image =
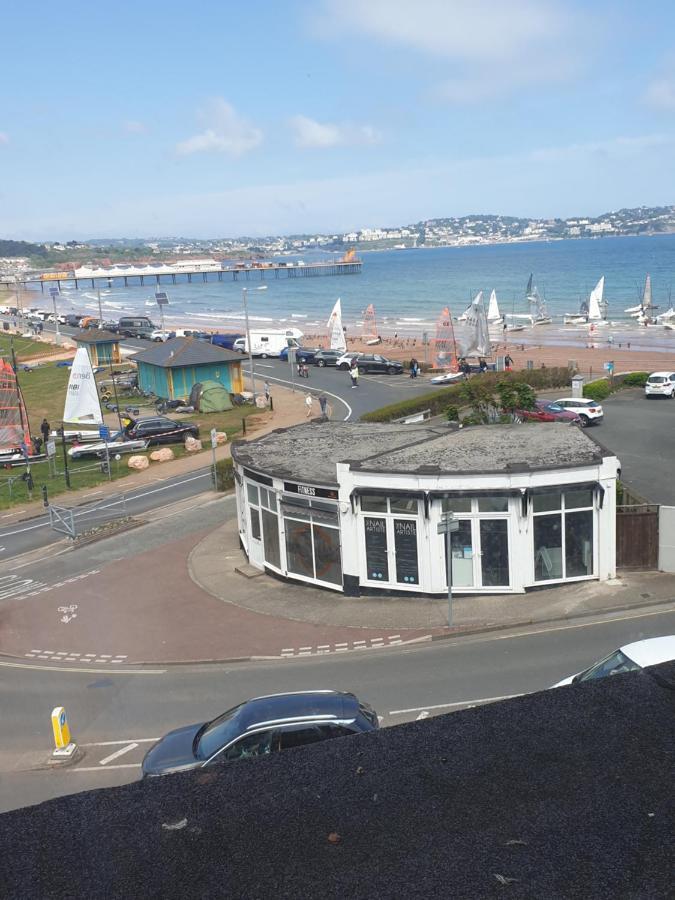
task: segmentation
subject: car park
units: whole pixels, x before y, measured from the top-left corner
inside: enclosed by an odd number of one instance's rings
[[[318,367],[336,366],[338,361],[342,355],[342,351],[329,349],[319,349],[314,355],[313,364]]]
[[[602,406],[595,401],[583,398],[562,398],[552,402],[564,409],[575,414],[579,417],[582,428],[592,424],[599,424],[603,421],[604,413]]]
[[[536,400],[535,405],[533,409],[518,409],[514,411],[514,416],[522,421],[557,422],[580,425],[581,421],[579,416],[573,412],[568,411],[555,403],[551,401],[543,400]]]
[[[183,442],[187,436],[196,438],[200,435],[198,426],[185,422],[180,422],[160,416],[137,418],[125,430],[126,436],[132,440],[145,440],[151,445]]]
[[[381,355],[367,354],[361,354],[357,359],[357,365],[358,369],[361,374],[372,373],[385,373],[389,375],[402,374],[403,370],[403,364],[397,360],[392,360]]]
[[[584,682],[633,671],[638,671],[647,667],[675,660],[675,634],[647,639],[624,645],[583,671],[560,681],[552,687],[558,687],[580,682]]]
[[[147,752],[142,764],[143,777],[158,776],[229,763],[235,760],[261,756],[322,741],[376,730],[379,726],[377,713],[351,693],[326,690],[319,690],[262,696],[239,704],[211,721],[185,726],[168,733]]]
[[[672,399],[675,395],[675,372],[663,371],[650,374],[645,384],[645,394],[646,398],[659,397],[666,397]]]

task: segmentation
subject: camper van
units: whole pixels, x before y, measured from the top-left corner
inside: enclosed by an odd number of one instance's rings
[[[299,346],[299,339],[304,335],[299,329],[289,329],[284,331],[250,331],[251,347],[251,354],[262,358],[273,357],[278,357],[283,349],[289,346],[295,347]],[[240,337],[232,344],[232,349],[241,353],[249,353],[247,337]]]

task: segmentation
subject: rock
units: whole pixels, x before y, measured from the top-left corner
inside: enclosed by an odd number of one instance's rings
[[[223,445],[227,443],[228,439],[226,432],[216,432],[216,441],[218,445]]]
[[[149,461],[147,457],[139,455],[133,455],[128,460],[128,466],[130,469],[141,470],[147,469],[149,466]]]
[[[202,450],[202,442],[198,439],[188,436],[185,441],[185,448],[187,452],[196,452]]]
[[[164,447],[150,452],[150,460],[158,462],[170,461],[174,459],[175,457],[173,450],[169,447]]]

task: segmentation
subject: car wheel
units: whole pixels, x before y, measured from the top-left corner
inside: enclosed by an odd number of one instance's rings
[[[580,418],[580,424],[582,428],[586,427],[588,426],[590,421],[588,417],[588,416],[582,414],[579,418]]]
[[[338,366],[339,370],[344,371],[345,371],[348,369],[348,365],[343,363]]]
[[[392,375],[396,374],[398,372],[397,371],[396,367],[391,366],[387,368],[387,374]]]
[[[268,357],[266,353],[262,353],[261,356],[262,359],[267,359]]]
[[[325,367],[326,364],[324,360],[322,359],[318,359],[320,360],[316,361],[316,365],[319,367]]]
[[[363,375],[366,374],[366,370],[365,368],[357,367],[358,369],[359,375]]]

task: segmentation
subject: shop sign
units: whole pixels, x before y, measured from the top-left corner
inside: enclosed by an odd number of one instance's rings
[[[297,484],[284,482],[284,491],[297,494],[302,496],[311,497],[326,498],[335,500],[339,499],[337,490],[317,487],[309,485]]]

